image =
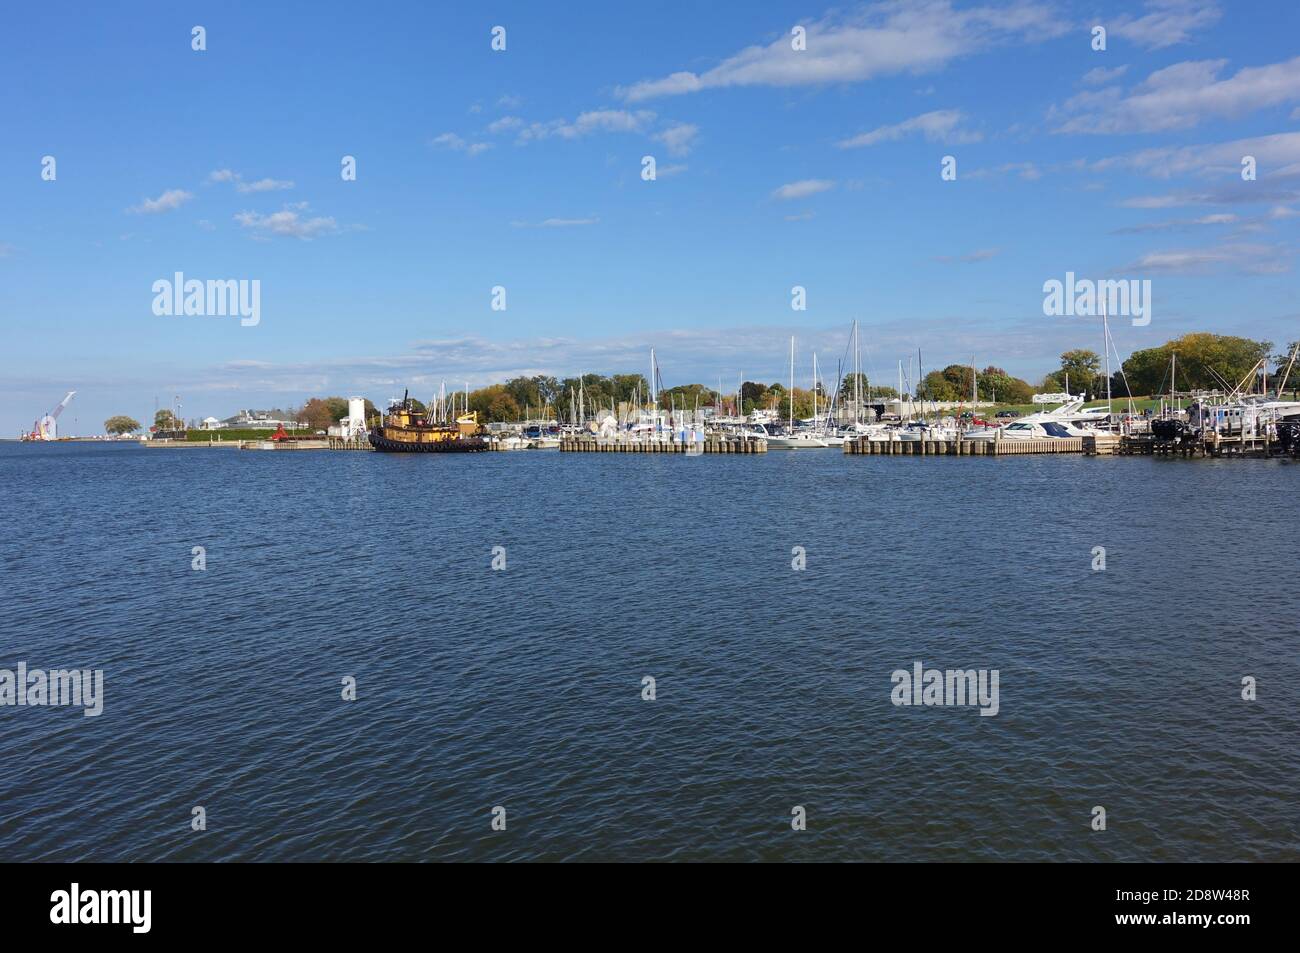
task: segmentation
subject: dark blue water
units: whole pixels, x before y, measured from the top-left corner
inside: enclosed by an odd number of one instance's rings
[[[532,452],[448,456],[152,450],[129,445],[0,446],[0,668],[103,668],[106,707],[97,719],[70,708],[0,707],[0,851],[7,860],[425,860],[444,859],[1279,860],[1300,858],[1300,678],[1295,533],[1297,465],[1273,461],[1179,461],[1045,457],[986,459],[846,457],[835,451],[696,458]],[[890,672],[919,660],[932,667],[1000,670],[1000,714],[981,718],[975,708],[892,706]],[[1258,701],[1241,700],[1242,676],[1258,678]],[[791,830],[792,806],[807,808],[808,830]],[[357,678],[358,700],[340,699],[342,677]],[[1089,829],[1095,804],[1107,809],[1107,831]],[[193,806],[207,809],[208,830],[191,831]],[[191,570],[191,547],[206,547],[207,570]],[[1091,571],[1093,546],[1107,548],[1107,570]],[[791,570],[792,546],[806,548],[807,570]],[[644,675],[657,679],[657,700],[640,699]],[[506,570],[491,570],[492,547],[506,547]],[[506,831],[490,829],[495,805],[506,807]]]

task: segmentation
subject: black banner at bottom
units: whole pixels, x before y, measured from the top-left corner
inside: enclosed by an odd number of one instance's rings
[[[147,941],[198,938],[206,940],[318,936],[328,942],[402,935],[431,925],[516,930],[538,939],[561,928],[572,936],[625,917],[628,929],[659,931],[683,919],[732,934],[804,927],[846,927],[873,937],[921,938],[930,931],[945,945],[961,937],[1042,937],[1044,930],[1068,936],[1125,935],[1228,942],[1271,934],[1289,921],[1283,907],[1292,870],[1280,865],[837,865],[774,871],[732,864],[721,881],[715,868],[624,865],[594,873],[580,864],[546,872],[541,880],[533,870],[488,871],[485,865],[259,865],[38,865],[7,866],[0,911],[7,941],[30,935],[48,939]]]

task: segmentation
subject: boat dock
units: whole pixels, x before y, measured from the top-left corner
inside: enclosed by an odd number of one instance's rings
[[[924,439],[920,440],[881,440],[862,437],[844,442],[843,453],[860,455],[981,456],[1072,453],[1095,455],[1109,455],[1115,453],[1121,438],[1112,434],[1100,433],[1094,436],[1058,438],[955,440]]]
[[[768,452],[767,441],[761,438],[711,435],[700,441],[638,439],[601,439],[594,436],[564,437],[559,444],[562,452],[627,452],[650,453],[678,453],[692,455],[703,453],[726,453],[749,454]]]
[[[1289,447],[1276,440],[1271,441],[1265,436],[1213,432],[1203,435],[1198,434],[1166,439],[1162,439],[1150,433],[1122,436],[1118,453],[1125,455],[1149,455],[1190,458],[1197,457],[1232,458],[1257,457],[1294,456],[1297,448],[1293,446]]]

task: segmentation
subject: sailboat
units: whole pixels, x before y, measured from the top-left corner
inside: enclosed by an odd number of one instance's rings
[[[795,430],[793,410],[794,400],[794,356],[795,340],[792,335],[791,340],[790,361],[789,424],[787,433],[778,435],[768,434],[767,440],[769,449],[827,449],[829,444],[812,432]]]

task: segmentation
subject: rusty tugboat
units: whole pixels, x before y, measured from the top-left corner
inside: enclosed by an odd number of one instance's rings
[[[489,446],[484,436],[485,428],[478,422],[477,412],[471,411],[456,417],[453,424],[433,422],[426,411],[417,410],[407,390],[402,400],[392,404],[379,427],[370,431],[368,438],[375,450],[382,452],[471,452],[487,450]]]

